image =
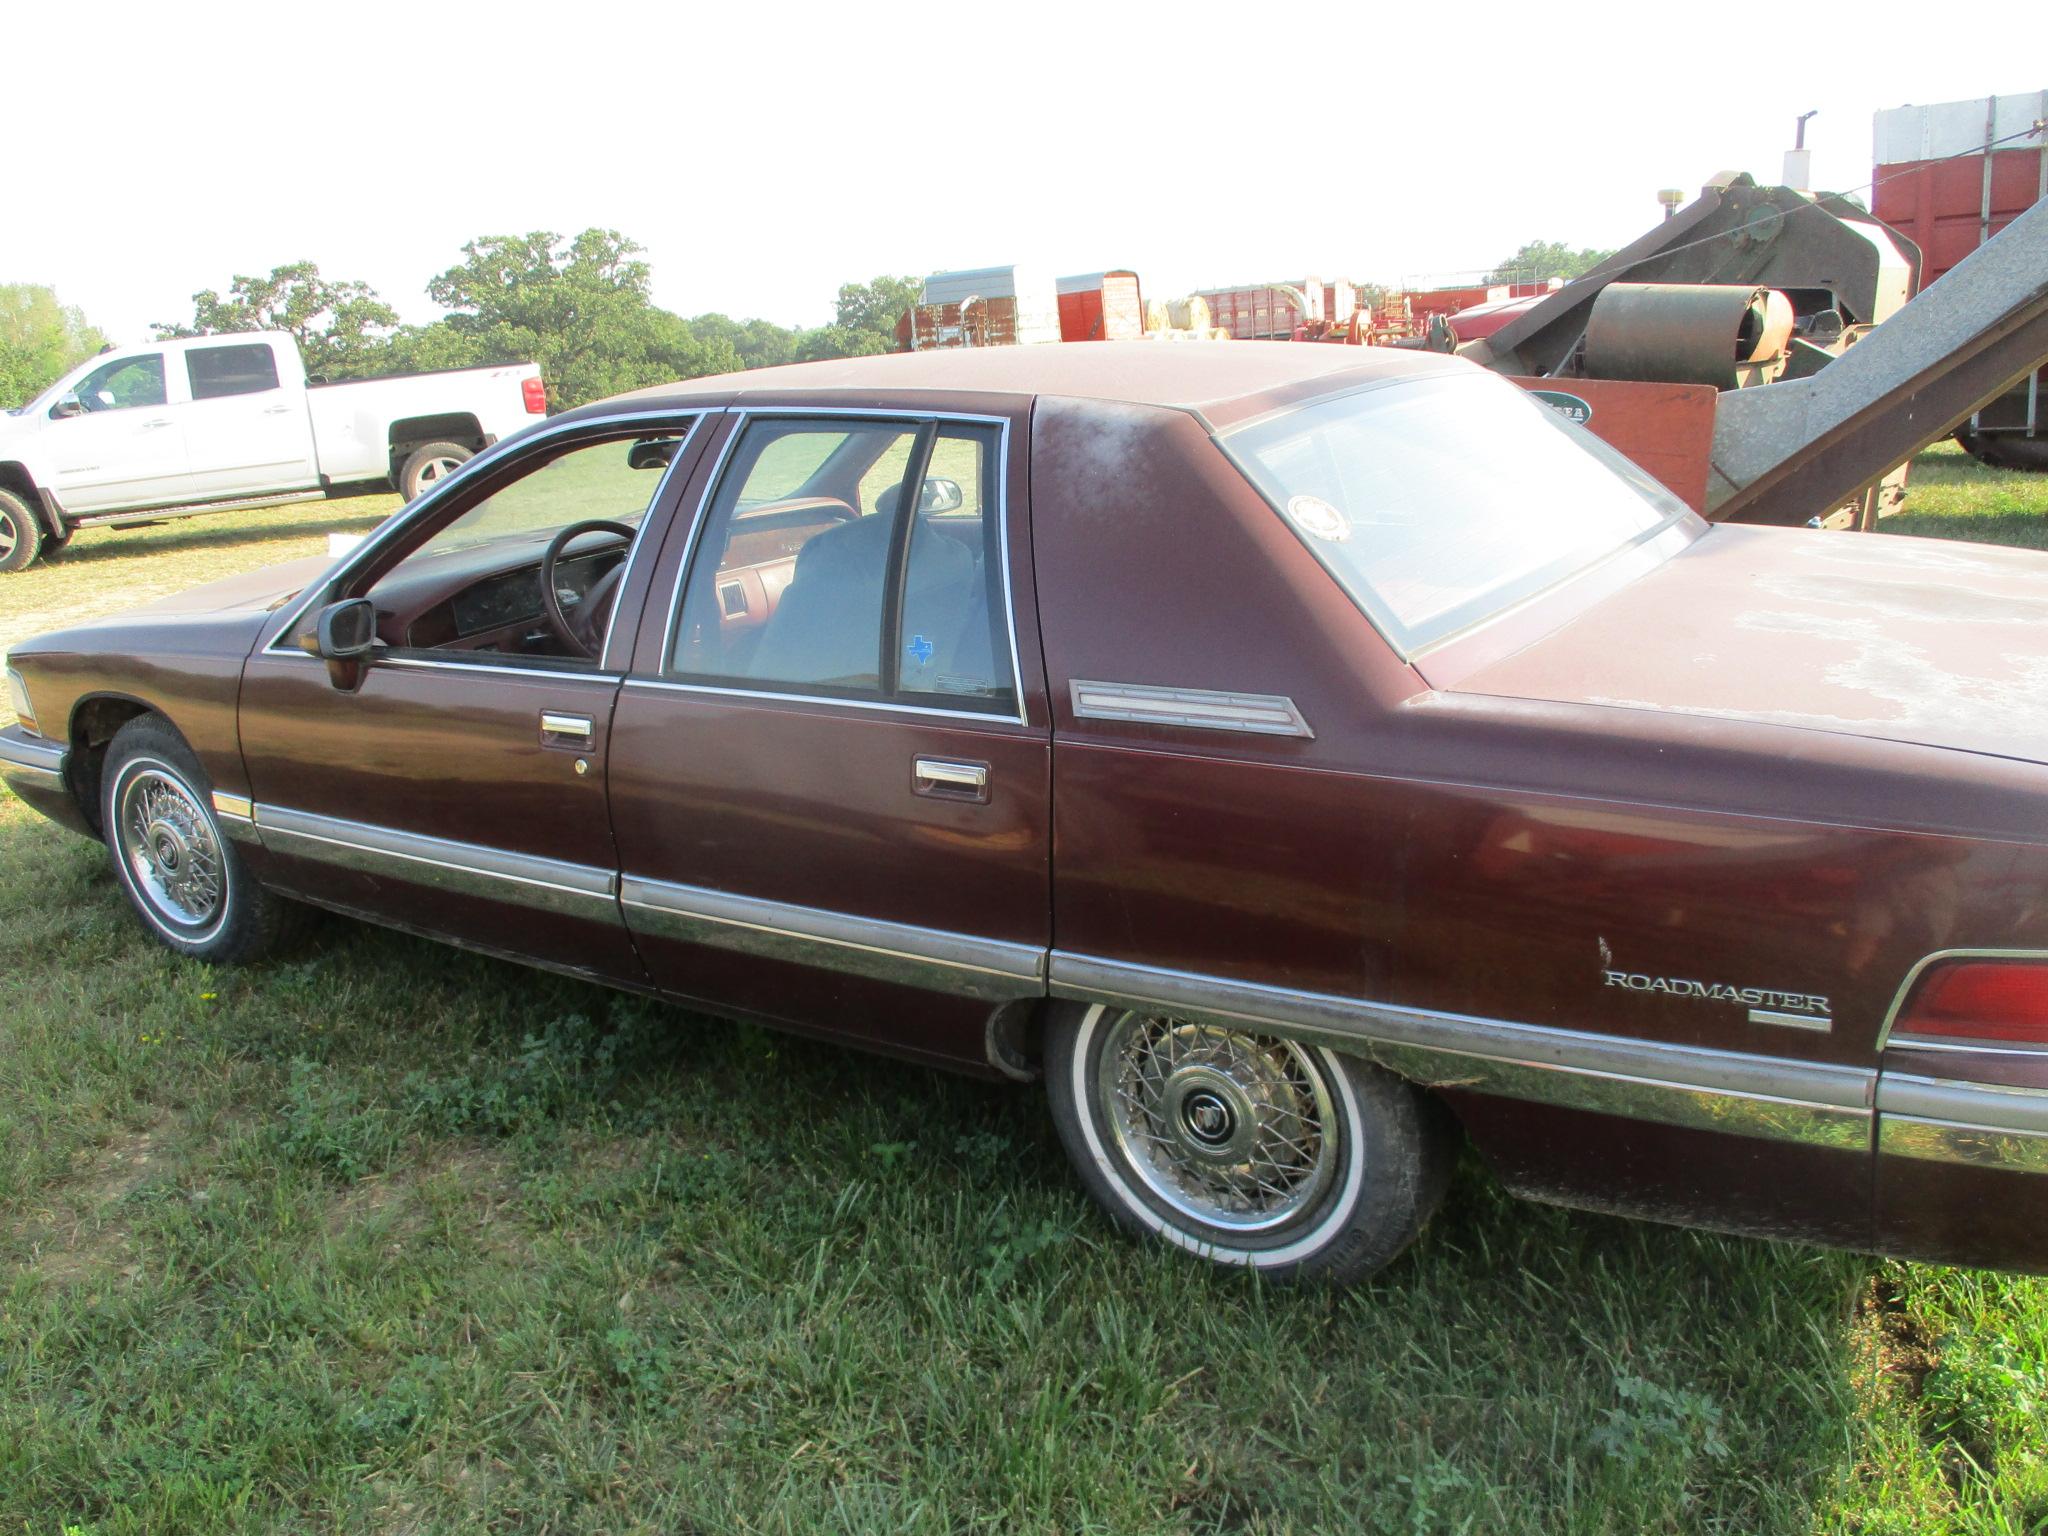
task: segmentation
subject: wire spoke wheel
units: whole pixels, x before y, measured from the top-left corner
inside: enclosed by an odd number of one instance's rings
[[[1286,1228],[1315,1216],[1337,1182],[1342,1160],[1331,1082],[1316,1055],[1292,1041],[1163,1016],[1127,1012],[1102,1034],[1095,1077],[1100,1115],[1133,1175],[1159,1200],[1186,1218],[1233,1233],[1254,1234]]]
[[[121,852],[133,877],[134,888],[162,920],[183,928],[203,927],[215,918],[226,892],[221,853],[211,821],[187,787],[175,777],[152,767],[134,773],[122,787],[117,812]]]

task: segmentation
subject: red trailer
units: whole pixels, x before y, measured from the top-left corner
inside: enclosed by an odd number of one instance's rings
[[[1060,332],[1062,341],[1141,339],[1145,332],[1143,303],[1137,274],[1124,269],[1062,277],[1056,281]]]
[[[1875,181],[1872,212],[1918,244],[1923,258],[1921,288],[1928,286],[2033,204],[2048,197],[2048,135],[2035,126],[2048,115],[2048,91],[1879,111],[1874,126]],[[1956,439],[1977,458],[1997,466],[2048,470],[2048,376],[2038,373],[1976,414]]]

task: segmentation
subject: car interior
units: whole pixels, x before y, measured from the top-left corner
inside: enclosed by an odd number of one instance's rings
[[[831,430],[762,427],[760,441],[745,443],[705,528],[706,547],[719,550],[715,563],[701,551],[686,594],[672,669],[681,676],[867,691],[878,686],[887,589],[913,433],[894,422]],[[924,480],[901,553],[905,566],[900,618],[900,684],[906,691],[991,696],[1007,689],[1007,666],[998,667],[989,593],[989,533],[982,512],[991,458],[983,442],[970,436],[941,434],[932,446],[930,463]],[[786,460],[824,450],[823,462],[791,486]]]
[[[744,444],[725,474],[694,559],[672,671],[691,676],[862,689],[876,687],[888,567],[913,431],[893,422],[784,430]],[[390,650],[503,656],[593,666],[600,653],[628,555],[679,437],[605,441],[572,448],[465,509],[380,575],[364,593],[375,605],[377,638]],[[907,542],[901,623],[908,641],[901,682],[913,691],[988,696],[1007,693],[1009,668],[996,642],[1000,617],[991,613],[983,503],[994,468],[980,440],[943,438],[933,446],[931,469],[956,468],[967,482],[939,472],[926,475]]]

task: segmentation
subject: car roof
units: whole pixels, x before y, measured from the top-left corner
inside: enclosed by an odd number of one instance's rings
[[[1154,340],[943,349],[775,366],[651,387],[604,402],[609,407],[628,400],[641,407],[702,402],[705,397],[851,392],[867,395],[902,392],[1019,397],[1054,396],[1195,410],[1267,396],[1300,397],[1400,379],[1466,372],[1474,365],[1442,355],[1407,349],[1287,342],[1204,341],[1180,343]]]

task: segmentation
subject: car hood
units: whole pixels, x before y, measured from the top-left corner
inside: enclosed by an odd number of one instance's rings
[[[269,613],[291,599],[333,563],[324,557],[312,557],[244,573],[179,591],[58,630],[41,634],[13,648],[12,656],[133,651],[179,638],[180,645],[194,645],[209,652],[232,650],[237,644],[245,651]]]
[[[1441,686],[1448,691],[1727,717],[2048,762],[2048,554],[1911,537],[1720,525],[1666,563],[1530,646]]]

